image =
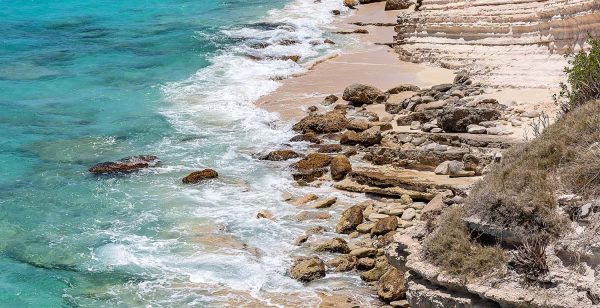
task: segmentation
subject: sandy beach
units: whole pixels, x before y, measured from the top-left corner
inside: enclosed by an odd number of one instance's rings
[[[360,6],[349,16],[342,16],[334,24],[335,31],[350,31],[358,29],[367,29],[369,34],[348,34],[354,39],[354,43],[344,47],[338,55],[315,64],[304,74],[284,80],[283,85],[269,95],[263,97],[257,102],[258,106],[272,112],[276,112],[285,120],[296,119],[304,115],[307,107],[320,103],[325,96],[332,94],[340,96],[345,87],[354,83],[368,84],[384,90],[391,88],[397,85],[409,83],[422,87],[429,87],[436,84],[451,82],[454,77],[452,70],[401,61],[392,48],[383,44],[392,42],[395,34],[393,26],[376,26],[372,25],[360,26],[352,24],[358,22],[366,24],[395,24],[399,11],[384,11],[385,2],[378,2]]]

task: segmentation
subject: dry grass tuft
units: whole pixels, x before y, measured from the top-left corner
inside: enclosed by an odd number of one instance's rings
[[[588,197],[598,197],[600,193],[600,115],[600,101],[592,101],[566,114],[549,127],[537,138],[525,145],[508,151],[503,162],[499,164],[480,182],[475,186],[466,202],[468,215],[476,215],[488,222],[523,235],[550,235],[556,238],[567,229],[567,218],[558,214],[555,193],[560,187]]]
[[[424,241],[424,250],[427,258],[434,264],[440,267],[450,274],[465,278],[476,277],[487,273],[499,267],[505,263],[505,255],[503,251],[499,246],[491,247],[485,247],[472,240],[468,229],[466,225],[462,220],[463,210],[456,207],[447,210],[441,217],[438,226],[428,238]]]

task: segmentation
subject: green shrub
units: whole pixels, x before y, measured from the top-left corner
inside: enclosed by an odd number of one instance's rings
[[[485,247],[472,240],[468,229],[466,225],[462,220],[463,213],[462,209],[455,207],[447,210],[441,217],[437,224],[437,228],[427,237],[424,243],[424,249],[426,258],[449,274],[456,275],[462,278],[478,277],[500,267],[506,260],[504,252],[499,246],[489,247]]]
[[[569,61],[570,67],[565,68],[565,73],[568,75],[567,84],[563,83],[560,84],[561,90],[559,94],[554,96],[555,100],[564,112],[566,113],[582,105],[591,100],[600,99],[600,39],[591,39],[587,41],[591,48],[588,50],[581,50]]]

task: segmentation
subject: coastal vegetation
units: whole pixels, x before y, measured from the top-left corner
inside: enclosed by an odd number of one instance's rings
[[[561,92],[553,98],[559,104],[563,112],[568,112],[582,105],[591,100],[600,99],[600,39],[594,39],[590,38],[587,43],[591,47],[588,49],[583,49],[576,53],[569,62],[571,66],[565,68],[565,72],[568,76],[567,83],[560,83]]]
[[[490,172],[473,187],[463,207],[452,208],[442,215],[435,228],[424,243],[424,249],[429,260],[451,274],[467,277],[477,276],[493,268],[498,268],[505,263],[508,251],[513,250],[511,265],[537,277],[548,271],[545,252],[548,245],[572,231],[571,222],[582,216],[582,207],[560,204],[561,196],[577,196],[591,201],[600,197],[600,100],[593,100],[600,97],[600,40],[590,40],[590,49],[576,54],[571,62],[572,66],[566,69],[569,86],[561,84],[562,91],[557,97],[562,99],[560,106],[564,114],[542,132],[534,140],[506,151],[501,162],[492,165]],[[497,246],[483,247],[478,241],[479,232],[469,231],[467,221],[475,217],[478,222],[496,230],[494,234]],[[502,235],[510,234],[518,239],[516,246],[500,248],[506,242]]]

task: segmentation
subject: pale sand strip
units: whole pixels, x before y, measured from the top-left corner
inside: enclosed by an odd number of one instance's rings
[[[282,81],[283,85],[276,91],[262,98],[257,102],[258,106],[272,112],[278,112],[283,120],[296,119],[304,115],[306,107],[319,104],[326,95],[333,94],[340,96],[346,86],[355,83],[363,83],[372,85],[384,91],[401,83],[410,83],[423,87],[427,87],[437,84],[451,82],[454,76],[451,70],[400,61],[396,53],[390,47],[373,44],[393,42],[393,27],[366,26],[362,27],[348,24],[357,21],[368,23],[394,23],[399,11],[384,11],[384,2],[359,6],[357,14],[346,18],[341,17],[336,27],[341,30],[349,30],[364,28],[369,30],[370,34],[351,34],[358,38],[356,45],[350,46],[341,52],[339,56],[324,61],[314,66],[306,74]]]

